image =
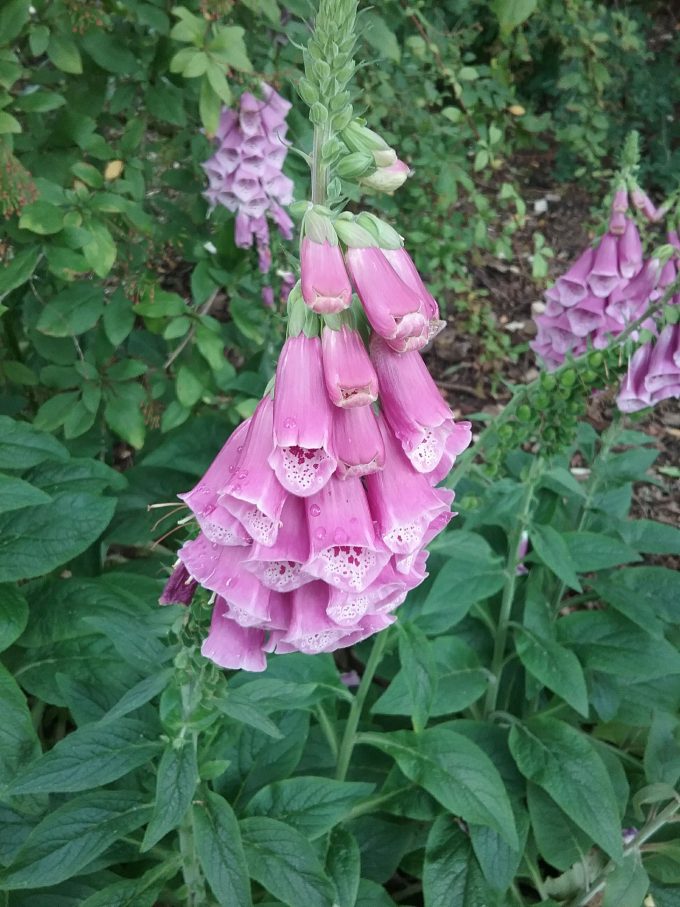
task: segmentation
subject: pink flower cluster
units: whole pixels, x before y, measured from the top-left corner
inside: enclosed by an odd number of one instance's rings
[[[248,92],[241,94],[239,112],[224,108],[216,135],[218,146],[214,155],[202,165],[210,182],[205,194],[212,208],[219,204],[236,213],[235,236],[236,246],[249,249],[255,241],[258,252],[260,270],[264,273],[268,272],[271,264],[267,213],[287,240],[292,238],[292,221],[282,206],[290,204],[293,197],[293,182],[281,172],[287,152],[285,137],[287,129],[286,117],[291,105],[268,85],[262,84],[263,101]]]
[[[349,250],[352,273],[374,331],[368,349],[350,319],[328,320],[318,334],[301,332],[286,341],[277,367],[274,395],[262,398],[252,417],[235,430],[197,486],[182,497],[196,517],[201,533],[181,548],[179,564],[169,582],[164,600],[188,600],[196,581],[215,595],[211,628],[202,653],[224,667],[260,671],[266,667],[266,653],[325,652],[350,645],[388,626],[408,591],[424,580],[427,545],[450,521],[453,491],[435,487],[471,440],[470,422],[455,422],[413,342],[427,336],[434,301],[423,288],[411,261],[402,278],[390,261],[407,259],[377,249]],[[349,303],[352,293],[338,245],[321,249],[302,248],[302,288],[308,306],[335,311]],[[419,305],[404,303],[418,295]]]
[[[628,200],[626,190],[619,190],[615,196],[608,230],[595,247],[586,249],[569,269],[547,292],[544,312],[535,318],[538,330],[531,346],[549,369],[560,367],[567,354],[579,355],[589,348],[602,349],[632,321],[636,320],[676,277],[676,265],[672,259],[662,267],[657,258],[644,259],[641,239],[635,222],[628,214]],[[668,241],[680,248],[677,234],[671,233]],[[643,199],[635,198],[638,208],[642,204]],[[651,320],[648,326],[653,330],[654,324]]]
[[[629,413],[652,406],[663,400],[674,397],[680,397],[680,325],[666,325],[656,341],[643,344],[635,351],[629,363],[628,372],[617,397],[617,404],[620,411]]]

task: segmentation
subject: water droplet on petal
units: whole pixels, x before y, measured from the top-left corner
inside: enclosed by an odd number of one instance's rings
[[[309,509],[310,515],[315,517],[319,516],[321,512],[321,507],[317,504],[312,504]]]
[[[287,417],[283,423],[284,428],[289,429],[293,429],[297,427],[297,423],[295,419],[291,417]]]
[[[326,535],[326,529],[322,527],[321,527],[316,530],[314,534],[317,539],[322,540]]]
[[[243,471],[239,472],[237,478],[242,480],[246,479],[248,475],[248,471],[246,470],[241,470]]]
[[[334,542],[342,544],[346,542],[348,538],[347,532],[343,529],[339,527],[335,531],[333,537]]]

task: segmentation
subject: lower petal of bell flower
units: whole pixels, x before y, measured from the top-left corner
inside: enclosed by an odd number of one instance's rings
[[[226,546],[248,546],[252,544],[252,538],[237,518],[220,504],[207,506],[202,513],[197,515],[197,521],[203,533],[209,541]]]
[[[323,448],[309,449],[298,446],[284,447],[276,446],[270,456],[269,463],[282,487],[291,494],[301,497],[307,497],[316,493],[322,488],[335,471],[337,464],[336,460]]]
[[[306,571],[333,586],[356,593],[364,590],[377,576],[389,557],[389,553],[376,538],[372,519],[361,480],[357,478],[339,479],[333,476],[320,493],[306,500],[310,542],[310,559],[305,566]]]
[[[333,419],[333,448],[337,463],[337,473],[341,478],[364,476],[379,471],[383,468],[385,457],[384,445],[372,407],[365,406],[346,409],[336,408]]]
[[[209,467],[197,484],[191,491],[178,495],[199,519],[203,516],[209,517],[217,504],[221,489],[231,478],[243,450],[243,446],[252,420],[248,419],[239,425],[230,436]]]
[[[265,641],[264,630],[242,627],[228,616],[226,602],[218,597],[213,609],[210,631],[201,648],[201,654],[221,667],[231,669],[242,669],[254,672],[260,672],[266,670],[266,657],[262,648]]]
[[[431,484],[436,485],[448,475],[458,455],[468,448],[472,440],[471,423],[466,421],[452,423],[445,443],[443,455],[435,468],[426,474]]]
[[[248,559],[244,563],[244,567],[256,576],[268,588],[282,593],[290,591],[312,580],[312,577],[302,569],[309,557],[309,545],[307,525],[304,504],[300,498],[290,495],[287,499],[281,514],[281,523],[275,543],[271,547],[257,543],[251,548]]]
[[[224,493],[220,498],[220,505],[235,517],[252,539],[266,546],[273,545],[276,540],[280,525],[280,515],[285,499],[285,492],[281,488],[280,502],[274,501],[274,506],[270,506],[270,512],[265,512],[250,502],[242,500]]]
[[[348,629],[338,626],[326,613],[328,601],[329,589],[326,583],[316,581],[291,593],[290,598],[292,607],[290,623],[286,632],[277,644],[276,651],[281,652],[289,646],[298,651],[308,654],[315,654],[326,650],[348,634]]]

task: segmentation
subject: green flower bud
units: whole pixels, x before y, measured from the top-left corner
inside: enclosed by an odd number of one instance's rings
[[[517,415],[517,419],[521,422],[526,423],[530,421],[532,416],[531,410],[529,406],[525,404],[518,406]]]
[[[363,152],[352,152],[339,160],[336,167],[337,172],[340,177],[351,181],[355,180],[371,172],[376,168],[372,157],[369,153]]]
[[[560,376],[560,384],[564,387],[572,387],[575,385],[577,378],[577,373],[573,368],[569,368],[563,372]]]
[[[588,356],[587,363],[594,369],[598,368],[603,364],[604,358],[600,351],[592,351]]]
[[[355,218],[349,214],[342,214],[334,222],[335,229],[339,237],[347,246],[357,248],[376,247],[379,245],[373,234],[356,222]]]
[[[554,375],[548,373],[544,373],[541,377],[541,387],[544,389],[549,391],[554,389],[556,385],[556,379]]]
[[[398,249],[402,247],[403,243],[402,238],[394,228],[376,216],[368,212],[362,212],[356,216],[356,223],[368,230],[375,238],[381,248],[392,249]]]
[[[312,82],[305,78],[301,78],[298,83],[297,87],[298,93],[304,102],[310,107],[319,100],[318,92]]]
[[[319,126],[323,125],[328,120],[328,111],[326,107],[319,102],[315,102],[311,107],[309,117],[312,123]]]

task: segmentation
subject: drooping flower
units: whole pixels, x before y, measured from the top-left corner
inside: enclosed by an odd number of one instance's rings
[[[346,253],[346,259],[351,276],[367,317],[375,332],[386,340],[390,346],[396,345],[407,349],[420,349],[426,344],[429,337],[428,319],[423,302],[419,295],[401,279],[386,257],[382,249],[375,247],[349,247]]]
[[[363,407],[376,401],[378,396],[378,379],[361,337],[357,331],[343,325],[337,331],[327,326],[323,327],[322,338],[323,370],[327,394],[334,405],[344,408]]]
[[[244,627],[228,616],[226,604],[222,598],[218,597],[213,608],[210,632],[200,648],[203,655],[222,667],[232,669],[242,669],[253,672],[265,671],[266,666],[266,657],[263,650],[266,635],[262,629]]]
[[[241,95],[239,113],[224,108],[215,138],[218,144],[216,151],[203,165],[210,184],[205,195],[212,208],[219,204],[236,213],[235,240],[237,246],[247,248],[256,242],[260,270],[266,274],[270,266],[268,213],[286,240],[292,238],[293,223],[282,207],[291,203],[293,183],[280,171],[287,153],[285,138],[287,127],[285,120],[291,105],[272,88],[263,83],[261,87],[264,98],[260,100],[247,91]]]
[[[324,486],[335,470],[337,463],[331,451],[332,409],[325,390],[321,353],[321,342],[319,338],[300,334],[286,340],[277,367],[274,404],[273,449],[269,457],[269,462],[282,486],[292,494],[305,497],[314,494]]]
[[[171,575],[165,585],[159,601],[160,605],[181,604],[189,604],[192,600],[198,585],[197,580],[193,579],[184,565],[180,560],[175,567]]]
[[[342,408],[338,407],[333,414],[333,449],[337,462],[337,474],[342,478],[364,476],[383,470],[385,459],[385,452],[383,440],[372,407],[367,405],[362,407]]]
[[[316,242],[306,236],[302,239],[301,254],[301,285],[303,298],[312,311],[322,314],[331,314],[340,312],[349,307],[352,295],[352,290],[340,246],[326,241]]]
[[[350,477],[343,480],[334,477],[316,494],[306,500],[310,542],[310,559],[304,569],[331,585],[350,592],[359,592],[366,588],[377,576],[389,558],[389,553],[376,537],[371,514],[363,487],[360,479]]]
[[[595,252],[593,263],[588,278],[588,285],[595,296],[603,298],[608,296],[620,282],[621,278],[618,268],[618,249],[616,237],[607,232],[602,238]]]
[[[432,484],[439,482],[450,469],[457,455],[469,446],[471,439],[471,426],[469,422],[455,422],[450,409],[441,395],[418,352],[395,353],[380,337],[374,336],[371,342],[371,356],[378,375],[381,402],[386,419],[414,468],[430,477]]]
[[[396,249],[384,249],[383,253],[403,282],[413,290],[421,299],[424,311],[428,319],[428,339],[432,339],[444,328],[445,322],[440,319],[439,307],[435,299],[425,286],[412,259],[403,247]]]

